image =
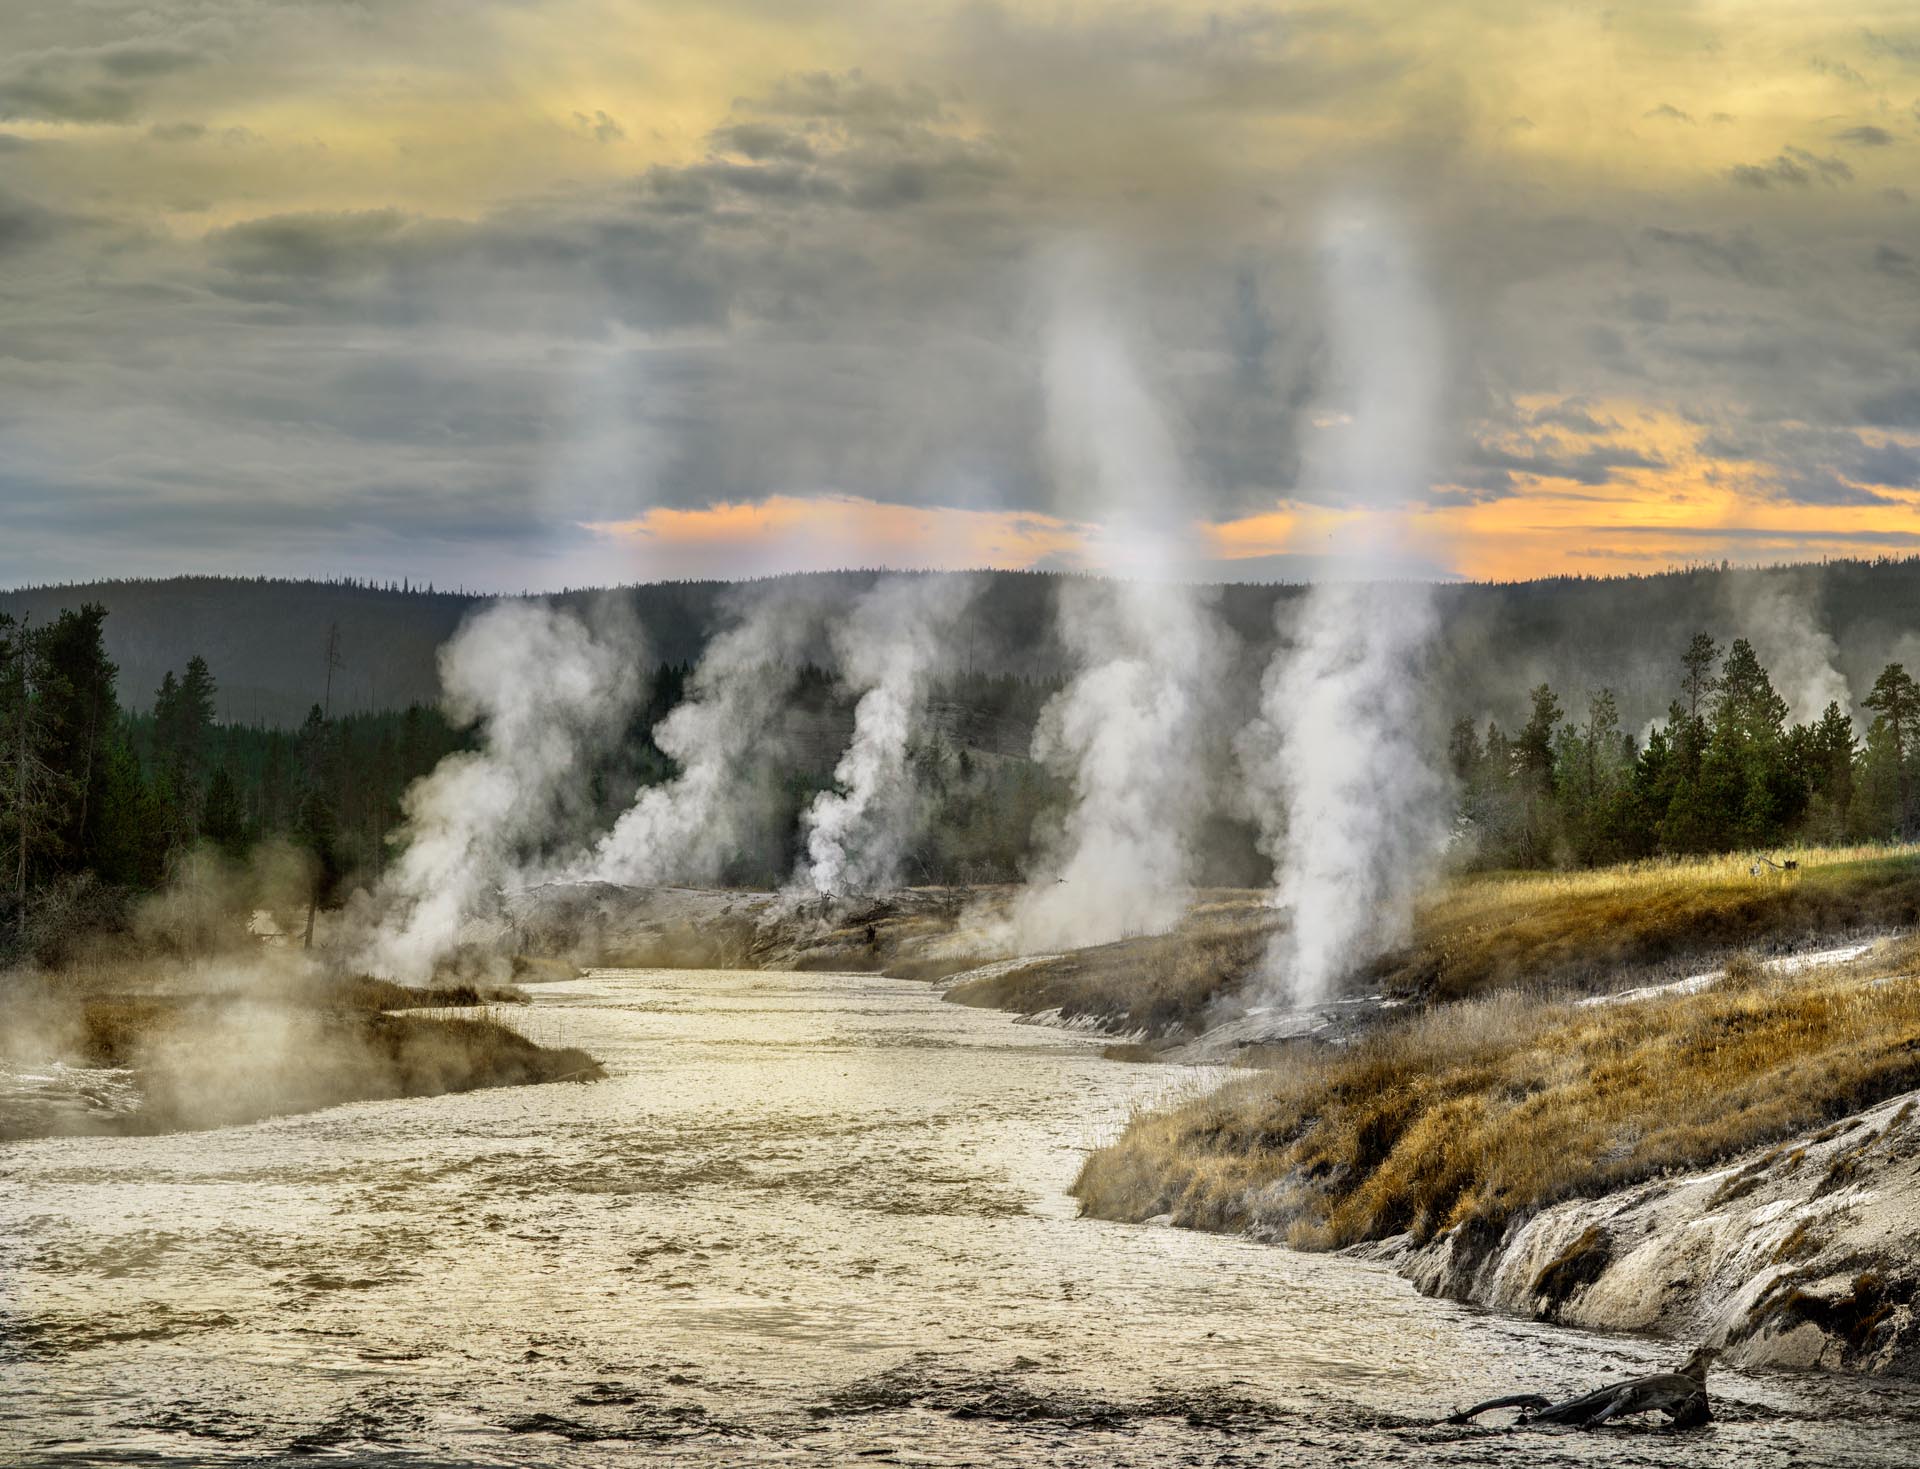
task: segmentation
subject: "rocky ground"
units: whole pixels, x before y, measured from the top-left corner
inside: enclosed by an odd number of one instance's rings
[[[1723,1167],[1653,1181],[1600,1199],[1571,1201],[1541,1210],[1489,1240],[1458,1229],[1417,1247],[1404,1236],[1356,1251],[1392,1264],[1428,1293],[1592,1329],[1645,1332],[1684,1341],[1724,1344],[1730,1361],[1741,1366],[1817,1367],[1920,1377],[1920,1093],[1908,1093],[1814,1132],[1760,1149]]]

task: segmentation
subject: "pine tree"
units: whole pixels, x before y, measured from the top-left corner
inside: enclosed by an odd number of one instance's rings
[[[58,850],[73,786],[60,768],[53,717],[54,699],[44,631],[0,613],[0,790],[7,797],[0,807],[0,840],[4,840],[18,939],[24,945],[28,934],[28,888],[36,869]]]
[[[1707,745],[1701,764],[1700,798],[1711,823],[1710,845],[1726,848],[1770,843],[1777,840],[1801,806],[1800,792],[1787,761],[1784,738],[1787,710],[1748,641],[1737,638],[1729,649],[1716,685]]]
[[[64,609],[42,634],[46,674],[44,686],[53,762],[72,795],[60,845],[75,867],[93,866],[97,859],[96,831],[108,745],[118,732],[119,714],[115,685],[118,670],[105,653],[103,632],[106,609],[90,602],[76,612]]]
[[[1586,719],[1579,728],[1565,727],[1556,752],[1556,787],[1561,793],[1566,825],[1577,858],[1588,865],[1617,858],[1624,839],[1619,827],[1631,760],[1627,740],[1620,728],[1616,702],[1610,688],[1591,694]]]
[[[1920,687],[1898,662],[1886,666],[1861,704],[1877,715],[1869,736],[1870,747],[1877,747],[1880,759],[1891,764],[1892,827],[1904,838],[1915,834],[1915,817],[1913,769],[1920,744]]]
[[[1718,686],[1712,670],[1719,657],[1719,649],[1714,639],[1704,631],[1694,635],[1682,657],[1683,669],[1682,691],[1687,704],[1687,716],[1691,719],[1701,719],[1703,705],[1708,703]]]
[[[1837,701],[1829,703],[1818,722],[1805,728],[1804,780],[1810,793],[1810,833],[1823,841],[1840,840],[1846,833],[1854,798],[1854,770],[1859,745],[1852,719]]]
[[[245,845],[245,815],[237,787],[227,766],[223,764],[216,769],[208,785],[200,827],[200,834],[234,856],[239,856]]]

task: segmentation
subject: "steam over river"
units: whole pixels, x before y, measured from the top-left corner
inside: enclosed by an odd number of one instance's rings
[[[0,1462],[268,1461],[317,1453],[363,1463],[849,1463],[1116,1465],[1322,1463],[1801,1465],[1915,1462],[1920,1396],[1885,1386],[1814,1378],[1719,1376],[1720,1423],[1698,1434],[1504,1432],[1426,1427],[1450,1408],[1505,1390],[1577,1388],[1675,1357],[1675,1351],[1505,1321],[1424,1299],[1382,1269],[1204,1235],[1079,1221],[1065,1191],[1081,1154],[1143,1101],[1192,1075],[1100,1060],[1097,1042],[952,1006],[914,982],[818,974],[613,971],[542,989],[527,1025],[537,1038],[587,1047],[608,1064],[610,1081],[351,1106],[260,1125],[156,1138],[60,1140],[0,1146]]]

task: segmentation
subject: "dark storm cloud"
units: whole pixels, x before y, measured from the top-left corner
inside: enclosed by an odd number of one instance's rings
[[[1789,147],[1765,164],[1740,164],[1729,170],[1729,177],[1737,184],[1756,189],[1768,189],[1778,184],[1806,187],[1817,181],[1831,185],[1851,181],[1854,176],[1851,166],[1836,156],[1818,156],[1796,147]]]
[[[1468,480],[1484,485],[1509,482],[1475,475],[1475,471],[1495,471],[1502,475],[1519,474],[1536,478],[1563,480],[1589,486],[1600,486],[1616,479],[1622,469],[1651,469],[1664,467],[1664,460],[1627,446],[1597,446],[1570,453],[1556,450],[1550,440],[1535,444],[1527,453],[1478,443],[1468,453],[1465,466]]]
[[[1837,140],[1865,147],[1885,147],[1893,145],[1896,140],[1893,134],[1883,128],[1872,125],[1858,125],[1844,130],[1834,135]]]
[[[1866,29],[1863,33],[1863,38],[1869,50],[1879,55],[1910,64],[1920,64],[1920,32],[1901,35],[1889,35]]]
[[[811,161],[816,155],[815,148],[803,134],[782,126],[758,122],[737,122],[725,125],[715,131],[709,139],[718,152],[735,154],[757,161],[776,159]]]
[[[55,234],[58,221],[51,212],[30,201],[0,189],[0,256],[4,256],[48,240]]]
[[[1901,429],[1920,429],[1920,388],[1904,387],[1871,395],[1860,401],[1859,412],[1861,421],[1880,428]]]
[[[125,41],[91,48],[56,47],[20,54],[0,63],[0,118],[92,123],[119,123],[135,118],[154,82],[197,65],[203,58],[200,52],[176,42]]]
[[[939,98],[933,90],[920,84],[892,85],[868,79],[860,69],[841,73],[815,71],[784,77],[761,95],[736,100],[736,109],[751,113],[772,116],[842,120],[866,127],[931,122],[943,113]]]
[[[1750,232],[1743,229],[1725,233],[1695,229],[1679,229],[1653,225],[1646,228],[1645,235],[1651,241],[1684,254],[1695,264],[1711,273],[1731,277],[1752,285],[1769,285],[1775,283],[1776,273],[1772,260]]]
[[[1916,273],[1916,263],[1914,257],[1905,251],[1884,242],[1875,247],[1872,259],[1872,268],[1883,274],[1899,277],[1913,277]]]
[[[636,327],[671,328],[724,322],[731,292],[726,260],[701,250],[699,228],[666,214],[653,218],[643,206],[574,212],[552,209],[511,211],[474,223],[414,219],[395,211],[270,217],[219,230],[208,240],[213,290],[247,301],[269,303],[314,316],[391,323],[459,320],[502,328],[530,317],[563,332],[597,333],[610,317]]]
[[[1598,435],[1606,432],[1615,425],[1596,417],[1582,400],[1576,398],[1541,408],[1531,415],[1531,421],[1536,424],[1561,428],[1585,435]]]
[[[1651,325],[1664,324],[1670,319],[1671,305],[1669,297],[1661,292],[1641,289],[1631,292],[1622,303],[1623,313],[1633,321]]]
[[[1883,503],[1886,498],[1880,491],[1920,489],[1920,451],[1890,440],[1867,436],[1852,428],[1749,423],[1736,435],[1725,433],[1709,434],[1700,444],[1701,451],[1716,458],[1756,462],[1766,467],[1773,498],[1798,503],[1828,505]]]

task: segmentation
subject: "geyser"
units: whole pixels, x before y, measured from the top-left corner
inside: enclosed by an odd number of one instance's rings
[[[951,629],[975,591],[973,583],[964,576],[935,576],[881,580],[830,631],[843,685],[859,694],[852,737],[834,772],[835,788],[817,795],[801,819],[807,848],[796,880],[820,895],[864,892],[895,885],[913,817],[914,792],[908,760],[911,737],[925,723],[928,682],[940,666]]]
[[[1058,604],[1059,633],[1074,663],[1070,684],[1042,711],[1033,754],[1069,781],[1073,801],[1060,827],[1045,841],[1030,882],[1012,909],[1013,942],[1029,950],[1092,944],[1170,927],[1185,910],[1197,866],[1197,838],[1214,800],[1203,757],[1203,725],[1228,659],[1229,637],[1194,588],[1180,580],[1191,564],[1179,462],[1171,436],[1114,317],[1097,290],[1098,268],[1085,251],[1069,251],[1054,259],[1045,363],[1048,444],[1054,476],[1064,502],[1094,512],[1103,528],[1095,549],[1124,579],[1063,585]]]
[[[798,592],[782,589],[758,597],[706,649],[688,685],[685,698],[654,730],[655,743],[680,767],[670,780],[643,788],[589,854],[569,868],[569,877],[637,885],[713,883],[751,842],[771,796],[765,778],[780,752],[779,720],[788,703],[807,644],[818,632],[819,610]]]
[[[1264,848],[1276,865],[1276,904],[1288,915],[1267,956],[1267,986],[1299,1005],[1323,1001],[1342,977],[1405,936],[1417,887],[1441,849],[1446,833],[1445,783],[1430,763],[1421,664],[1436,622],[1431,593],[1423,583],[1374,581],[1403,548],[1403,537],[1381,528],[1427,488],[1439,359],[1439,331],[1398,230],[1377,214],[1361,210],[1331,221],[1321,250],[1330,342],[1341,399],[1308,470],[1312,494],[1362,511],[1348,549],[1359,581],[1322,581],[1310,590],[1263,678],[1260,715],[1239,739],[1241,762]]]
[[[374,894],[372,922],[353,941],[354,959],[370,973],[404,982],[423,982],[459,944],[463,924],[483,910],[499,887],[518,878],[549,843],[574,836],[587,821],[583,760],[620,737],[641,693],[642,637],[609,601],[596,608],[593,628],[571,613],[536,603],[494,604],[465,621],[439,658],[445,706],[455,722],[479,724],[480,749],[453,753],[409,788],[404,798],[403,851]]]

